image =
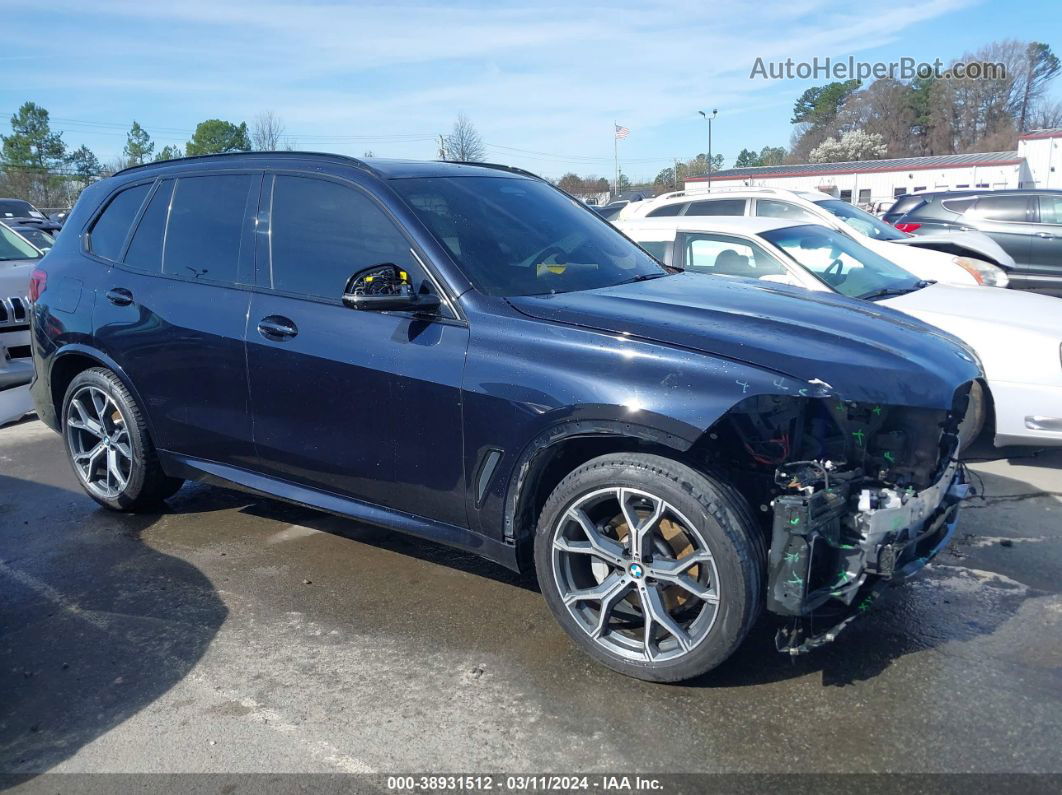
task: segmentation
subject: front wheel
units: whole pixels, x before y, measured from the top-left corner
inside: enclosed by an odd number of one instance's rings
[[[765,562],[764,540],[742,496],[730,486],[678,462],[655,455],[621,453],[602,456],[577,468],[558,484],[543,508],[536,535],[535,554],[539,584],[552,612],[577,645],[600,662],[624,674],[650,681],[680,681],[715,668],[735,651],[760,613]]]
[[[161,468],[144,419],[133,397],[113,372],[103,368],[92,368],[77,375],[68,387],[63,406],[63,436],[73,469],[86,492],[99,503],[113,510],[136,511],[157,507],[158,503],[178,490],[184,481],[166,476]]]

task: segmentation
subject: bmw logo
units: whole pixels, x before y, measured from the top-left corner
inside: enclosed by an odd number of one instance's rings
[[[629,572],[631,576],[635,579],[641,579],[644,573],[643,569],[641,565],[637,563],[633,563],[629,568]]]

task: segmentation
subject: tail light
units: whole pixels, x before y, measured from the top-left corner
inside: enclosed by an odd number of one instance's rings
[[[29,288],[29,298],[32,303],[36,302],[46,289],[47,279],[47,273],[38,268],[31,273]]]
[[[901,231],[907,233],[912,233],[921,227],[922,224],[910,222],[895,222],[895,227]]]

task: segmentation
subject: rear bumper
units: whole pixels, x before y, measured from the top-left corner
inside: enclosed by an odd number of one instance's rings
[[[806,515],[792,512],[792,505],[781,505],[782,515],[776,511],[768,587],[768,610],[777,615],[794,619],[778,631],[776,643],[780,652],[797,655],[832,641],[849,623],[867,611],[884,588],[902,582],[920,571],[947,546],[956,528],[959,504],[968,494],[964,468],[953,460],[936,484],[916,494],[906,494],[882,507],[858,512],[850,516],[859,533],[846,532],[838,539],[823,522],[838,518],[813,507]],[[815,624],[830,628],[810,636],[804,619],[815,617]],[[839,508],[847,511],[848,495],[843,495]]]

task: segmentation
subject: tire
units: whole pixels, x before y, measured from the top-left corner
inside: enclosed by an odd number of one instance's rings
[[[597,457],[574,470],[557,485],[541,512],[535,540],[535,560],[539,584],[551,611],[579,648],[613,670],[645,681],[674,682],[696,677],[718,666],[737,649],[761,613],[766,565],[766,542],[744,498],[730,484],[670,459],[650,454],[620,453]],[[636,556],[630,526],[647,530]],[[646,628],[646,604],[650,620]]]
[[[86,493],[103,506],[115,511],[136,512],[157,508],[160,502],[175,493],[183,485],[183,480],[167,476],[162,470],[143,415],[132,396],[113,372],[104,368],[92,368],[78,374],[67,388],[61,416],[63,436],[71,466]]]

